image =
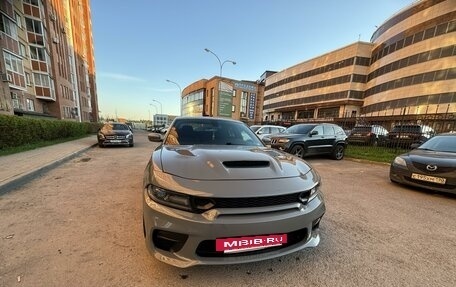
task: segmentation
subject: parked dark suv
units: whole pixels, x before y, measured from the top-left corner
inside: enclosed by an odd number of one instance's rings
[[[403,124],[399,125],[395,125],[388,135],[388,145],[394,147],[398,146],[401,147],[410,148],[412,144],[421,144],[425,142],[430,138],[434,136],[435,132],[434,129],[429,126],[425,125],[415,124]]]
[[[383,145],[385,143],[388,135],[388,131],[383,127],[379,125],[358,125],[353,128],[348,136],[347,140],[349,144],[353,144],[374,145],[372,146]]]
[[[271,147],[282,150],[300,157],[311,155],[324,154],[330,154],[333,159],[340,160],[344,157],[344,152],[346,145],[346,141],[347,137],[343,129],[337,125],[324,123],[320,124],[298,124],[290,127],[282,134],[271,135]]]
[[[133,147],[134,145],[133,133],[128,125],[123,123],[105,123],[102,128],[99,129],[97,134],[98,142],[99,147],[104,147],[110,145],[110,146],[115,145],[123,145]]]

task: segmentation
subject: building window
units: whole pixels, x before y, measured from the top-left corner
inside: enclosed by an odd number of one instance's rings
[[[15,23],[5,16],[1,14],[0,15],[0,31],[4,32],[7,35],[11,37],[16,40],[17,40],[18,36],[17,35],[17,27]]]
[[[16,22],[17,27],[22,28],[22,19],[20,15],[20,13],[19,15],[16,11],[14,14]]]
[[[29,111],[35,111],[34,102],[32,99],[26,99],[26,104],[28,112]]]
[[[39,0],[24,0],[24,3],[26,3],[39,7]]]
[[[236,91],[237,90],[233,89],[233,93],[232,96],[235,97],[236,97]]]
[[[35,60],[40,60],[38,61],[46,62],[45,50],[46,49],[33,46],[30,46],[30,50],[31,58]]]
[[[50,80],[48,75],[46,74],[44,74],[34,73],[34,82],[36,86],[47,87],[49,88],[50,86]]]
[[[5,51],[4,56],[6,69],[10,71],[24,75],[23,64],[22,59],[19,58],[13,55],[6,52]]]
[[[36,34],[43,35],[42,25],[41,21],[35,20],[29,18],[25,18],[26,25],[27,29],[28,32],[32,32]]]
[[[26,72],[25,71],[26,84],[29,86],[31,86],[32,82],[31,84],[31,80],[30,73]]]
[[[246,116],[247,112],[247,106],[248,92],[243,91],[241,97],[241,101],[240,108],[241,116]]]
[[[26,46],[24,44],[20,43],[20,50],[19,52],[22,57],[27,57],[26,48]]]
[[[232,111],[234,114],[235,110],[235,105],[232,105]]]

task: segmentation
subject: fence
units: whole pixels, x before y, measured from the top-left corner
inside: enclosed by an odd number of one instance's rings
[[[412,144],[421,143],[433,136],[440,133],[452,132],[456,132],[456,113],[411,114],[406,114],[404,109],[403,113],[381,116],[366,116],[313,119],[291,120],[262,123],[267,124],[281,125],[286,127],[302,123],[334,123],[342,127],[347,132],[349,146],[353,145],[365,147],[370,149],[377,148],[392,148],[398,153],[406,149],[412,148]],[[381,132],[382,128],[386,131]],[[369,130],[366,128],[373,128]]]

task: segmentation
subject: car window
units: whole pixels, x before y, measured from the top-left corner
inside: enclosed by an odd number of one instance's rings
[[[270,132],[270,128],[268,127],[263,127],[261,130],[261,134],[269,134]]]
[[[332,126],[328,125],[324,125],[323,128],[324,135],[333,135],[335,134],[334,129]]]
[[[279,128],[277,127],[271,127],[271,129],[270,133],[274,134],[275,133],[280,133],[281,132]]]
[[[233,121],[201,119],[179,119],[174,122],[167,136],[164,141],[164,145],[240,145],[263,146],[263,143],[259,140],[248,126],[240,122]]]
[[[324,126],[317,126],[311,131],[313,132],[317,131],[317,135],[322,135],[324,134],[323,127]]]

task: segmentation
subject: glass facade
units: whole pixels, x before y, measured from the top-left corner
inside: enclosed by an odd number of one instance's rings
[[[202,116],[203,114],[203,106],[204,90],[198,90],[187,95],[182,98],[182,116]]]

